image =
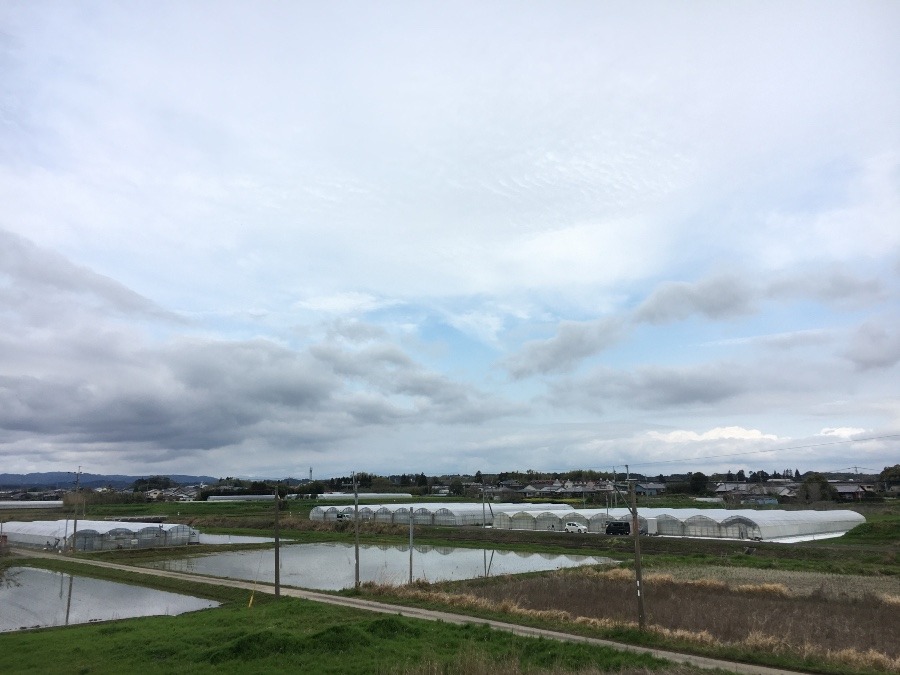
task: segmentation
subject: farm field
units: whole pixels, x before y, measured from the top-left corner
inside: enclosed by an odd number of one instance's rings
[[[692,569],[688,579],[667,573],[644,574],[644,599],[648,637],[670,648],[694,648],[716,655],[799,669],[817,668],[830,672],[896,672],[900,664],[900,648],[896,641],[900,595],[882,592],[896,589],[896,580],[858,578],[851,580],[852,593],[845,593],[837,583],[826,584],[816,573],[787,573],[779,577],[784,581],[803,581],[800,590],[772,580],[755,570]],[[602,571],[589,567],[550,573],[393,589],[370,587],[365,592],[401,596],[411,600],[490,612],[493,607],[523,619],[551,620],[575,629],[590,627],[610,638],[636,629],[636,597],[633,571],[624,568]]]
[[[888,502],[863,510],[868,522],[841,538],[789,545],[760,542],[750,549],[743,542],[642,537],[647,631],[637,631],[631,538],[474,528],[416,528],[416,543],[493,547],[521,551],[591,553],[621,560],[620,568],[606,573],[598,568],[409,586],[364,585],[359,594],[378,600],[440,609],[578,634],[790,669],[824,673],[887,673],[900,671],[900,654],[894,637],[900,632],[900,507]],[[656,666],[640,664],[610,666],[562,656],[551,664],[506,657],[494,654],[471,649],[460,641],[456,655],[409,663],[409,670],[384,670],[379,672],[621,672],[650,672]],[[271,535],[274,518],[270,505],[217,505],[149,504],[144,513],[164,514],[209,532]],[[283,538],[298,541],[353,541],[353,523],[312,523],[305,517],[311,505],[295,504],[279,518]],[[361,541],[391,543],[407,542],[408,528],[368,523],[361,526]],[[181,551],[129,551],[94,554],[98,559],[133,562],[185,553]],[[245,657],[242,668],[252,673],[271,663],[263,657]],[[209,658],[194,655],[201,673]],[[169,622],[196,621],[193,617],[176,617]],[[43,631],[45,638],[56,639],[54,631]],[[19,638],[3,635],[0,644]],[[123,507],[102,507],[107,513]],[[239,621],[230,630],[239,635]],[[358,618],[363,631],[368,619]],[[664,668],[660,672],[689,672]]]
[[[131,671],[146,673],[282,672],[430,674],[448,672],[516,674],[523,673],[614,673],[639,675],[657,672],[693,675],[702,671],[647,656],[625,653],[613,649],[518,637],[486,628],[419,621],[287,598],[276,601],[259,595],[252,607],[234,599],[222,608],[173,617],[158,617],[0,635],[0,671],[7,673],[115,673]]]

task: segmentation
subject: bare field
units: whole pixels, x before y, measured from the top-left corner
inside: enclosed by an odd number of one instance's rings
[[[900,672],[900,596],[896,578],[851,577],[808,573],[711,567],[707,570],[677,568],[645,574],[644,593],[648,630],[677,642],[735,649],[739,653],[765,652],[809,659],[856,672]],[[601,630],[635,626],[636,613],[634,572],[622,568],[600,571],[589,567],[540,575],[502,577],[411,588],[368,589],[377,593],[394,594],[461,607],[465,606],[593,626]]]
[[[687,567],[673,566],[653,567],[650,576],[657,574],[671,576],[676,581],[693,581],[705,579],[724,582],[732,588],[740,585],[774,583],[786,587],[793,596],[821,596],[831,599],[862,599],[868,596],[896,596],[900,599],[900,576],[879,576],[842,575],[776,570],[765,570],[737,567],[728,567],[708,565]]]

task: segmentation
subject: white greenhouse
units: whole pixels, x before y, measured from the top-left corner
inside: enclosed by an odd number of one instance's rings
[[[160,547],[185,545],[199,541],[199,532],[187,525],[177,524],[78,520],[74,537],[75,549],[79,551],[94,551],[120,549]],[[75,522],[70,520],[22,522],[10,521],[2,524],[2,532],[10,545],[57,550],[71,549]]]
[[[803,537],[838,536],[866,521],[862,515],[850,510],[812,511],[701,509],[669,509],[645,508],[638,511],[639,524],[642,531],[660,535],[675,536],[767,540],[777,540]],[[520,510],[499,513],[494,520],[493,527],[501,529],[546,530],[562,530],[567,522],[576,522],[587,526],[589,532],[604,533],[608,522],[632,520],[628,508],[611,509],[579,509],[559,512]]]
[[[368,505],[359,507],[360,520],[373,520],[380,523],[399,524],[408,524],[411,512],[415,524],[422,525],[455,526],[492,524],[506,513],[524,511],[529,512],[573,512],[572,506],[564,504],[462,503],[456,502],[438,503],[440,502],[425,503]],[[353,515],[355,506],[323,506],[315,506],[310,512],[310,519],[316,521],[336,521],[340,515]]]

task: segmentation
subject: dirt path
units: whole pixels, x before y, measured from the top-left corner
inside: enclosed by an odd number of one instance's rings
[[[607,647],[628,652],[651,655],[655,657],[707,669],[719,669],[743,675],[800,675],[796,672],[772,668],[625,644],[607,640],[524,626],[493,620],[441,611],[395,605],[365,599],[333,595],[295,588],[281,586],[281,595],[363,610],[396,615],[410,618],[458,624],[478,624],[526,637],[535,637]],[[246,589],[252,591],[274,594],[274,586],[246,581],[202,576],[177,572],[137,567],[124,564],[93,560],[65,558],[54,553],[13,549],[14,554],[33,558],[64,559],[93,566],[154,576],[179,579],[192,582]]]

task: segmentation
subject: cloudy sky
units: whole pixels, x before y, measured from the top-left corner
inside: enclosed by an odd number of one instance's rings
[[[350,471],[451,473],[622,467],[648,474],[722,470],[876,470],[900,460],[900,4],[893,2],[315,2],[51,2],[6,0],[0,14],[0,472],[185,473],[265,477],[341,475]]]

